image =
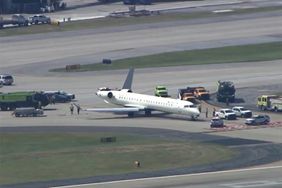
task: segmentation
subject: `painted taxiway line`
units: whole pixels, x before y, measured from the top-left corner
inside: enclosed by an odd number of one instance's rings
[[[277,169],[281,168],[282,170],[282,165],[280,166],[261,167],[248,168],[246,169],[239,169],[222,171],[210,172],[199,173],[193,174],[176,175],[168,176],[157,177],[147,178],[133,179],[127,180],[111,181],[107,182],[93,183],[82,184],[74,185],[63,186],[51,187],[49,188],[71,188],[85,186],[105,185],[108,184],[120,183],[131,182],[149,180],[157,180],[169,178],[186,177],[198,176],[205,175],[210,175],[227,173],[242,172],[252,171],[261,170]]]

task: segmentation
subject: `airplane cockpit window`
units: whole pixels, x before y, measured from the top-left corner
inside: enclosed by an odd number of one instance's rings
[[[197,106],[195,105],[184,105],[184,108],[197,108]]]

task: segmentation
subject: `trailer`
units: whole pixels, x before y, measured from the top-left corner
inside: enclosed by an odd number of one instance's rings
[[[22,26],[28,26],[29,24],[29,23],[28,19],[24,16],[20,14],[14,14],[16,15],[11,15],[13,16],[9,19],[5,19],[2,17],[0,17],[0,29],[4,27],[4,26],[8,26],[9,25],[21,27]]]
[[[13,115],[16,117],[36,117],[43,116],[44,113],[42,109],[38,109],[31,107],[27,107],[25,108],[16,108],[12,114]]]

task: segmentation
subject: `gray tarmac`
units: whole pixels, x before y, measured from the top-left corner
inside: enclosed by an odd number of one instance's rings
[[[268,17],[247,18],[216,22],[187,25],[179,24],[157,28],[132,29],[127,31],[123,30],[103,33],[86,31],[90,34],[76,33],[39,34],[33,38],[22,36],[12,38],[6,37],[0,38],[0,70],[15,74],[15,85],[2,87],[1,92],[24,90],[51,90],[62,89],[76,94],[79,103],[83,108],[92,107],[102,107],[107,106],[104,102],[97,98],[94,93],[98,87],[107,86],[113,88],[122,86],[127,70],[104,71],[95,72],[62,74],[50,73],[46,70],[51,68],[58,67],[75,62],[84,63],[91,61],[96,62],[103,57],[117,58],[142,55],[158,52],[172,51],[184,49],[191,44],[195,44],[194,49],[201,45],[203,46],[213,43],[220,43],[229,40],[231,45],[239,40],[249,42],[253,40],[263,38],[267,41],[275,40],[279,41],[282,35],[281,20],[281,15],[272,15]],[[282,130],[281,126],[236,129],[231,131],[217,131],[209,129],[209,121],[210,117],[206,119],[202,114],[199,121],[188,121],[186,117],[171,115],[155,114],[149,118],[141,116],[130,119],[125,116],[119,116],[110,114],[86,113],[71,116],[68,110],[69,104],[48,105],[45,110],[46,117],[34,118],[16,118],[11,116],[9,112],[0,112],[0,127],[21,127],[32,126],[36,127],[49,126],[72,126],[93,127],[97,126],[108,127],[157,128],[168,130],[173,130],[191,133],[204,133],[208,135],[224,136],[230,138],[255,140],[277,144],[282,144]],[[178,88],[189,86],[203,85],[213,92],[216,88],[216,81],[224,79],[234,81],[237,88],[256,87],[262,87],[262,85],[270,85],[281,84],[282,76],[282,60],[277,61],[232,63],[223,65],[199,65],[179,67],[137,69],[134,78],[133,90],[141,93],[152,94],[155,86],[161,84],[166,85],[174,98]],[[168,181],[153,180],[153,185],[148,179],[141,183],[135,180],[131,181],[129,185],[116,183],[92,185],[96,187],[105,187],[109,186],[120,187],[175,187],[223,187],[246,187],[250,185],[254,187],[281,187],[281,162],[267,165],[265,169],[249,171],[240,171],[220,174],[205,174],[183,178],[179,177],[167,178]],[[271,114],[273,121],[282,121],[281,114]],[[235,121],[225,122],[229,124],[241,126],[243,119]],[[241,184],[237,183],[255,182],[248,184]]]
[[[178,51],[190,49],[198,49],[210,47],[215,47],[253,43],[281,41],[282,21],[282,14],[275,14],[264,17],[257,17],[247,18],[243,16],[242,19],[228,20],[224,21],[214,22],[214,18],[206,19],[202,24],[201,22],[192,24],[180,22],[153,27],[148,27],[140,28],[140,26],[131,26],[131,30],[126,25],[126,30],[121,29],[115,30],[89,31],[83,31],[61,33],[39,34],[32,38],[30,36],[4,37],[0,37],[0,54],[1,62],[0,67],[3,71],[25,74],[37,74],[41,75],[52,68],[63,67],[68,64],[84,64],[101,62],[103,58],[117,59],[126,57],[147,55],[157,53],[172,51]]]
[[[98,187],[109,188],[119,187],[128,188],[157,188],[161,187],[168,188],[251,188],[280,188],[282,184],[281,173],[282,166],[278,166],[271,168],[259,168],[247,169],[228,171],[221,171],[213,173],[205,173],[176,176],[153,178],[138,179],[126,181],[122,181],[99,183],[87,184],[83,185],[67,186],[64,188],[73,188],[77,187],[82,188],[94,188]]]

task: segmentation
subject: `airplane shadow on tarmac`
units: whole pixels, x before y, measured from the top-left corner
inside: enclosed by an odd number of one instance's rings
[[[204,121],[207,121],[200,118],[196,120],[192,120],[190,119],[192,118],[179,115],[180,116],[176,115],[167,113],[159,113],[155,114],[151,114],[150,116],[146,116],[143,114],[137,114],[133,116],[135,117],[129,117],[125,115],[109,117],[90,117],[86,119],[93,120],[103,120],[120,119],[134,119],[151,118],[157,118],[173,120],[193,121],[195,121],[206,122]]]

